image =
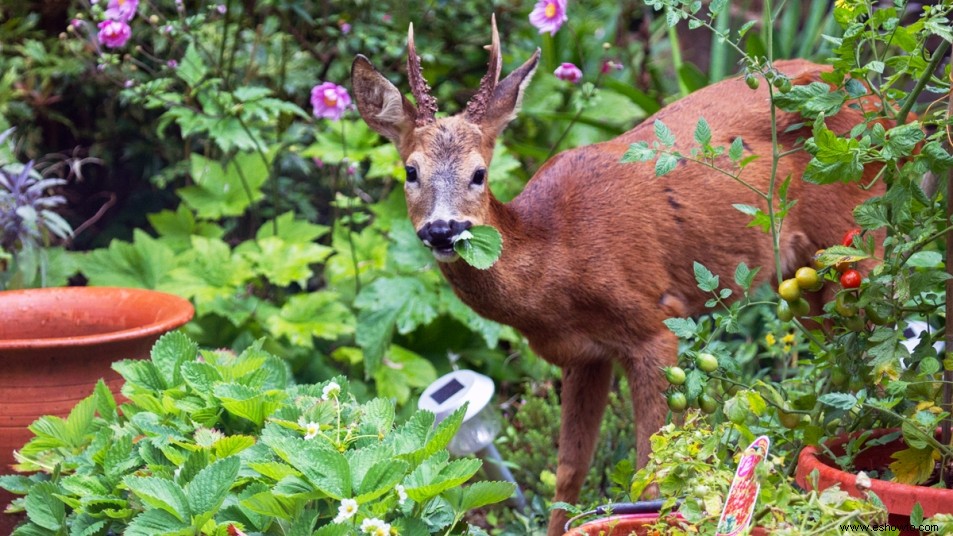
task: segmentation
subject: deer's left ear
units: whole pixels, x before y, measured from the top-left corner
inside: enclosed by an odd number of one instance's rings
[[[370,127],[399,146],[413,131],[418,110],[393,84],[377,71],[366,57],[358,55],[352,64],[351,81],[358,110],[365,121]]]
[[[517,114],[521,106],[523,95],[539,63],[540,51],[538,48],[530,59],[496,85],[481,124],[486,134],[496,137]]]

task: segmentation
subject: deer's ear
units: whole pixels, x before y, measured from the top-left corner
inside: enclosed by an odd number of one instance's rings
[[[413,131],[417,113],[416,107],[388,80],[376,70],[365,56],[359,54],[352,63],[351,80],[358,111],[370,127],[399,146],[404,138]]]
[[[537,49],[530,59],[496,85],[491,99],[481,123],[486,133],[495,138],[516,115],[520,108],[525,89],[528,85],[538,65],[541,50]]]

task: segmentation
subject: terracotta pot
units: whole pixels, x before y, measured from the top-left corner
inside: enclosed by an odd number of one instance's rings
[[[9,465],[14,463],[13,450],[19,448],[33,436],[26,427],[42,415],[66,416],[76,403],[91,394],[96,382],[103,377],[114,393],[119,394],[122,378],[110,368],[112,363],[122,359],[148,357],[152,345],[164,333],[183,325],[193,317],[194,309],[188,301],[177,296],[149,290],[99,287],[71,287],[0,292],[0,431],[0,473],[10,473]],[[7,534],[4,523],[9,523],[12,516],[0,515],[0,534]],[[0,492],[0,513],[11,499],[10,495]]]
[[[953,490],[901,484],[883,480],[871,479],[871,490],[881,499],[890,515],[889,522],[896,527],[909,525],[909,516],[916,503],[920,504],[926,517],[939,513],[953,513]],[[856,497],[862,497],[862,492],[856,488],[856,474],[843,471],[835,466],[819,447],[809,446],[802,450],[799,456],[795,477],[797,484],[805,489],[811,489],[810,474],[816,469],[818,473],[818,489],[822,490],[839,483],[841,489]],[[902,436],[893,442],[868,448],[857,457],[854,464],[857,471],[881,470],[892,462],[891,454],[905,448]],[[849,440],[849,436],[843,435],[827,443],[827,447],[837,456],[843,455],[845,443]],[[899,431],[895,429],[874,430],[869,438],[874,439]],[[901,531],[902,535],[917,535],[916,531]]]
[[[661,501],[646,501],[638,503],[614,505],[613,510],[618,514],[591,520],[566,532],[564,536],[645,536],[649,535],[648,528],[658,522],[659,515],[658,509],[661,505]],[[767,536],[767,531],[761,527],[754,527],[750,532],[750,536]],[[687,526],[690,525],[677,513],[672,515],[670,522],[680,522]],[[604,509],[600,508],[593,512],[596,516],[602,513]]]

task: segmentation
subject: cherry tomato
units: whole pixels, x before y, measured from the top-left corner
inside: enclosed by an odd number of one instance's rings
[[[806,316],[810,314],[810,304],[804,298],[800,298],[796,301],[790,303],[790,308],[795,317],[802,317]]]
[[[704,372],[709,373],[713,372],[718,369],[719,365],[717,358],[713,355],[709,353],[699,353],[695,360],[695,364],[698,369]]]
[[[784,427],[788,429],[792,429],[796,428],[801,421],[801,414],[786,411],[782,410],[779,410],[779,414],[778,416],[781,423]]]
[[[751,90],[755,90],[759,88],[760,82],[757,76],[753,73],[745,76],[745,82]]]
[[[848,373],[841,367],[834,367],[831,372],[831,383],[837,387],[841,387],[846,386],[850,377]]]
[[[670,410],[676,413],[682,412],[688,407],[688,402],[684,393],[678,392],[672,392],[667,395],[667,404]]]
[[[812,258],[812,262],[815,268],[819,270],[825,268],[826,266],[820,262],[820,257],[825,251],[824,249],[820,249],[815,252]]]
[[[790,321],[795,317],[794,312],[791,305],[789,301],[783,300],[779,300],[777,307],[777,312],[778,318],[782,321],[786,322]]]
[[[855,289],[861,286],[862,278],[860,272],[855,269],[849,269],[842,273],[840,277],[840,284],[846,289]]]
[[[778,288],[779,295],[785,300],[789,302],[796,302],[801,296],[801,289],[798,285],[797,280],[792,278],[782,281]]]
[[[850,248],[853,244],[854,237],[855,237],[861,234],[861,230],[856,228],[847,231],[842,239],[842,245]]]
[[[670,384],[675,385],[682,385],[686,379],[686,375],[685,371],[681,368],[676,366],[677,367],[668,367],[664,369],[664,373],[667,380]]]
[[[814,268],[808,267],[800,267],[794,275],[799,287],[803,290],[812,291],[817,291],[823,286],[823,282]]]
[[[700,408],[703,412],[707,414],[711,414],[715,413],[720,405],[716,399],[710,395],[704,393],[699,396],[698,403]]]

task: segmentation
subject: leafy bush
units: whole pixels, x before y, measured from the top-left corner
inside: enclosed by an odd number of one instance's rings
[[[294,385],[285,363],[253,344],[239,356],[227,351],[202,351],[182,333],[169,333],[156,342],[149,360],[123,360],[113,366],[126,380],[121,392],[129,401],[119,405],[101,381],[93,395],[78,404],[66,419],[46,415],[29,427],[35,436],[18,454],[19,470],[40,472],[32,476],[0,476],[2,487],[25,496],[14,504],[26,511],[29,520],[13,533],[20,536],[69,534],[147,536],[161,533],[224,535],[244,531],[264,534],[339,535],[363,533],[382,534],[483,533],[459,523],[468,510],[504,500],[513,493],[512,483],[478,482],[462,487],[481,467],[477,459],[450,460],[445,448],[462,422],[465,407],[434,426],[434,414],[420,410],[398,424],[393,401],[377,398],[361,404],[355,400],[343,378],[314,385]]]

